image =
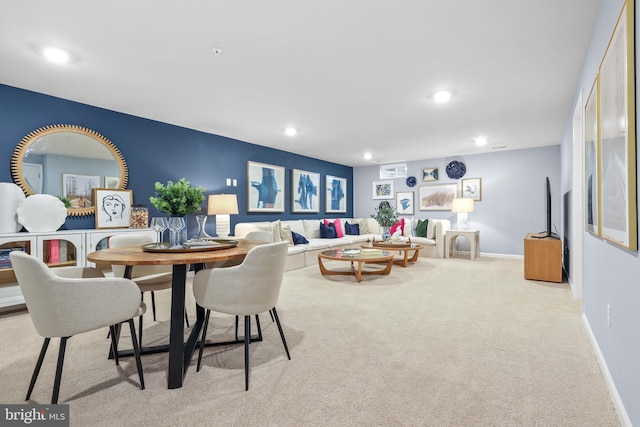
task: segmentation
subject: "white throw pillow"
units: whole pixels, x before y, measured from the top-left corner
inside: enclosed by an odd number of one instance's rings
[[[435,239],[435,220],[431,219],[430,219],[427,226],[427,238],[430,239]]]
[[[289,243],[289,247],[294,245],[290,226],[287,225],[280,228],[280,238],[282,241],[286,241]]]
[[[281,237],[281,225],[280,220],[277,220],[272,222],[272,226],[273,242],[278,242],[282,240]]]

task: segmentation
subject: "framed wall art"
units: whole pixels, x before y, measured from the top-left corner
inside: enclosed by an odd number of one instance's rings
[[[585,163],[584,176],[584,198],[585,220],[585,230],[593,234],[600,235],[599,224],[599,195],[598,153],[598,116],[597,112],[598,104],[597,94],[598,90],[598,79],[597,76],[585,105],[584,122],[584,159]]]
[[[401,215],[414,215],[414,191],[408,192],[396,192],[396,212]]]
[[[100,188],[101,177],[99,176],[82,175],[63,173],[62,176],[63,181],[62,188],[63,197],[66,197],[71,202],[71,209],[77,209],[90,207],[94,206],[93,191],[94,188]]]
[[[438,168],[424,168],[422,171],[422,180],[423,182],[436,181],[439,179],[438,172]]]
[[[132,190],[117,190],[106,188],[93,188],[93,197],[96,202],[95,223],[96,228],[128,228],[130,225],[130,220],[132,200]]]
[[[423,211],[441,210],[446,211],[451,210],[451,204],[453,199],[457,197],[457,184],[445,184],[441,185],[432,185],[419,187],[419,209]]]
[[[325,178],[325,200],[326,204],[325,211],[327,213],[346,213],[347,199],[347,182],[346,178],[327,175]]]
[[[315,213],[319,212],[320,178],[320,174],[296,169],[292,169],[291,193],[292,195],[292,212],[299,213]]]
[[[104,179],[104,186],[105,188],[116,189],[120,186],[120,181],[119,177],[109,176],[105,176]]]
[[[471,198],[477,201],[481,201],[482,197],[481,178],[470,178],[461,180],[462,190],[462,198]]]
[[[248,179],[248,212],[284,212],[285,186],[285,168],[280,166],[248,161],[247,167]]]
[[[374,181],[372,185],[372,197],[375,201],[375,199],[393,199],[394,195],[394,180],[385,180],[383,181]]]
[[[634,12],[634,1],[626,1],[623,7],[599,69],[599,113],[600,151],[599,155],[600,167],[600,226],[602,237],[622,247],[637,250],[636,168],[635,101]]]

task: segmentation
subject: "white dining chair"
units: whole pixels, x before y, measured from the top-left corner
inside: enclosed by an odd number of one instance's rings
[[[51,338],[60,337],[60,343],[51,404],[58,402],[66,345],[69,338],[75,335],[105,327],[110,327],[111,344],[116,364],[119,365],[116,326],[128,321],[130,330],[141,390],[145,388],[139,348],[134,326],[133,318],[142,315],[146,309],[137,286],[130,280],[122,278],[105,278],[99,270],[83,267],[65,267],[56,272],[37,258],[21,251],[12,251],[9,256],[21,291],[31,318],[38,334],[45,338],[28,389],[26,400],[30,398],[50,342]]]
[[[245,391],[249,386],[249,348],[251,332],[251,316],[271,310],[278,328],[287,357],[291,358],[283,331],[275,308],[279,298],[288,246],[288,242],[277,242],[257,246],[249,250],[242,263],[236,266],[225,268],[204,269],[195,274],[193,285],[193,291],[197,304],[206,309],[206,314],[201,336],[197,370],[200,370],[207,329],[211,311],[244,317]]]

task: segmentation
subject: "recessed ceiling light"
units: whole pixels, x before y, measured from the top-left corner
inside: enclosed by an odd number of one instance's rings
[[[453,91],[447,90],[441,90],[432,94],[431,98],[436,102],[439,103],[443,103],[448,101],[453,97],[454,93]]]
[[[218,47],[212,47],[211,49],[214,56],[220,56],[222,53],[222,48]]]
[[[372,154],[368,152],[366,152],[363,156],[364,159],[366,160],[370,160],[372,158]]]
[[[483,146],[487,144],[487,138],[482,136],[478,136],[480,137],[475,138],[475,141],[476,145],[481,146]]]
[[[58,63],[66,63],[70,60],[70,56],[68,53],[61,49],[53,47],[47,47],[42,50],[43,55],[48,59],[53,62]]]
[[[297,135],[298,132],[296,128],[292,127],[287,127],[285,130],[285,134],[288,136],[293,136]]]

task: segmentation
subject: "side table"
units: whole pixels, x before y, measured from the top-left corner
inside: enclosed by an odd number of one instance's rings
[[[445,258],[449,258],[451,256],[455,256],[456,252],[456,247],[455,243],[458,237],[461,236],[466,237],[470,243],[470,259],[474,260],[479,257],[479,230],[447,230],[445,233]]]

